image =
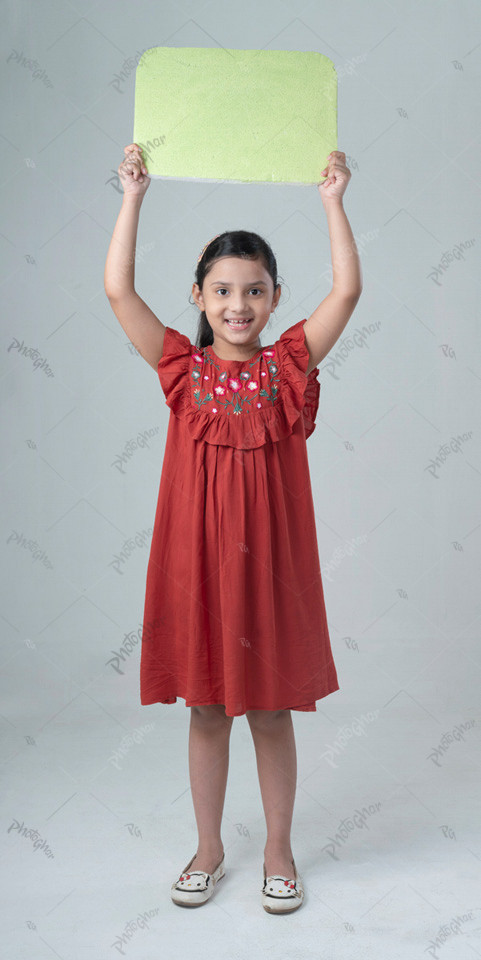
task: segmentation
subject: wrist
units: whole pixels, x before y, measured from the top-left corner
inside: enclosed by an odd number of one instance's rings
[[[127,192],[123,194],[122,205],[129,206],[133,206],[140,209],[143,199],[145,195],[133,194]]]
[[[331,208],[343,208],[343,196],[338,198],[331,198],[329,199],[325,198],[321,198],[325,209]]]

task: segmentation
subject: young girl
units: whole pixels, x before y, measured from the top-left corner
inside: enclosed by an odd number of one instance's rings
[[[316,701],[339,689],[326,620],[306,440],[314,432],[320,390],[318,365],[338,340],[354,309],[362,289],[359,254],[341,201],[351,175],[343,151],[330,153],[318,187],[329,227],[333,275],[332,289],[308,319],[299,319],[275,340],[262,347],[260,337],[280,299],[276,260],[269,244],[256,234],[242,230],[224,232],[207,243],[199,257],[192,292],[201,313],[195,345],[174,327],[164,326],[134,290],[135,247],[141,203],[150,183],[139,146],[130,144],[118,171],[125,195],[105,263],[105,290],[116,317],[138,351],[157,373],[169,408],[169,420],[147,576],[140,667],[140,703],[175,703],[180,695],[190,708],[189,771],[199,840],[196,853],[170,891],[174,903],[190,906],[206,903],[225,871],[221,827],[229,760],[229,740],[234,716],[246,715],[252,733],[267,829],[261,905],[270,913],[285,913],[302,905],[304,889],[293,858],[290,839],[297,773],[296,750],[291,711],[316,711]]]

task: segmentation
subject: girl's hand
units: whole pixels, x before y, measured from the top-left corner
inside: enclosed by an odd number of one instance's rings
[[[339,151],[333,151],[328,158],[328,166],[321,171],[321,175],[326,175],[324,182],[317,185],[323,204],[333,201],[340,202],[347,187],[351,174],[346,164],[346,153]]]
[[[123,149],[126,155],[118,168],[118,174],[125,194],[137,196],[143,198],[149,186],[151,181],[147,174],[147,171],[143,160],[141,148],[136,144],[131,144]]]

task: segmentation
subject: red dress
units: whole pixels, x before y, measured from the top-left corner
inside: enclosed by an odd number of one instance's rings
[[[249,709],[316,711],[315,701],[339,689],[326,618],[306,443],[315,428],[320,389],[318,367],[305,376],[309,358],[301,320],[286,330],[272,346],[260,348],[250,360],[220,360],[211,347],[197,348],[175,328],[167,327],[158,372],[170,413],[146,582],[140,669],[140,704],[175,703],[180,695],[187,705],[224,704],[228,716],[243,715]]]

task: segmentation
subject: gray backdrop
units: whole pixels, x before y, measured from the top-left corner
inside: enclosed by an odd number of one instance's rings
[[[3,484],[2,605],[3,861],[8,865],[2,894],[9,918],[1,938],[6,955],[30,959],[170,956],[172,948],[212,957],[212,936],[230,958],[249,957],[257,945],[285,957],[480,957],[479,868],[480,539],[479,519],[481,370],[479,320],[480,131],[478,123],[481,16],[475,1],[284,3],[25,2],[3,2],[1,239]],[[352,176],[343,200],[361,255],[364,291],[344,334],[321,366],[321,398],[317,429],[308,445],[327,613],[341,690],[318,702],[317,714],[294,714],[299,776],[291,844],[308,895],[300,913],[283,923],[262,911],[260,896],[265,829],[252,740],[245,716],[234,722],[223,831],[228,877],[204,911],[181,911],[170,901],[170,885],[194,853],[197,841],[187,762],[189,712],[184,703],[141,707],[139,697],[140,634],[147,564],[169,413],[155,372],[138,355],[119,326],[103,290],[103,265],[122,199],[116,171],[133,136],[134,70],[144,49],[163,45],[319,51],[333,59],[338,75],[338,148],[346,152]],[[331,289],[330,250],[325,214],[316,187],[152,181],[140,215],[135,288],[163,322],[195,338],[198,310],[188,302],[197,258],[206,241],[225,229],[252,229],[273,245],[284,287],[276,318],[265,331],[264,344],[313,311]]]

